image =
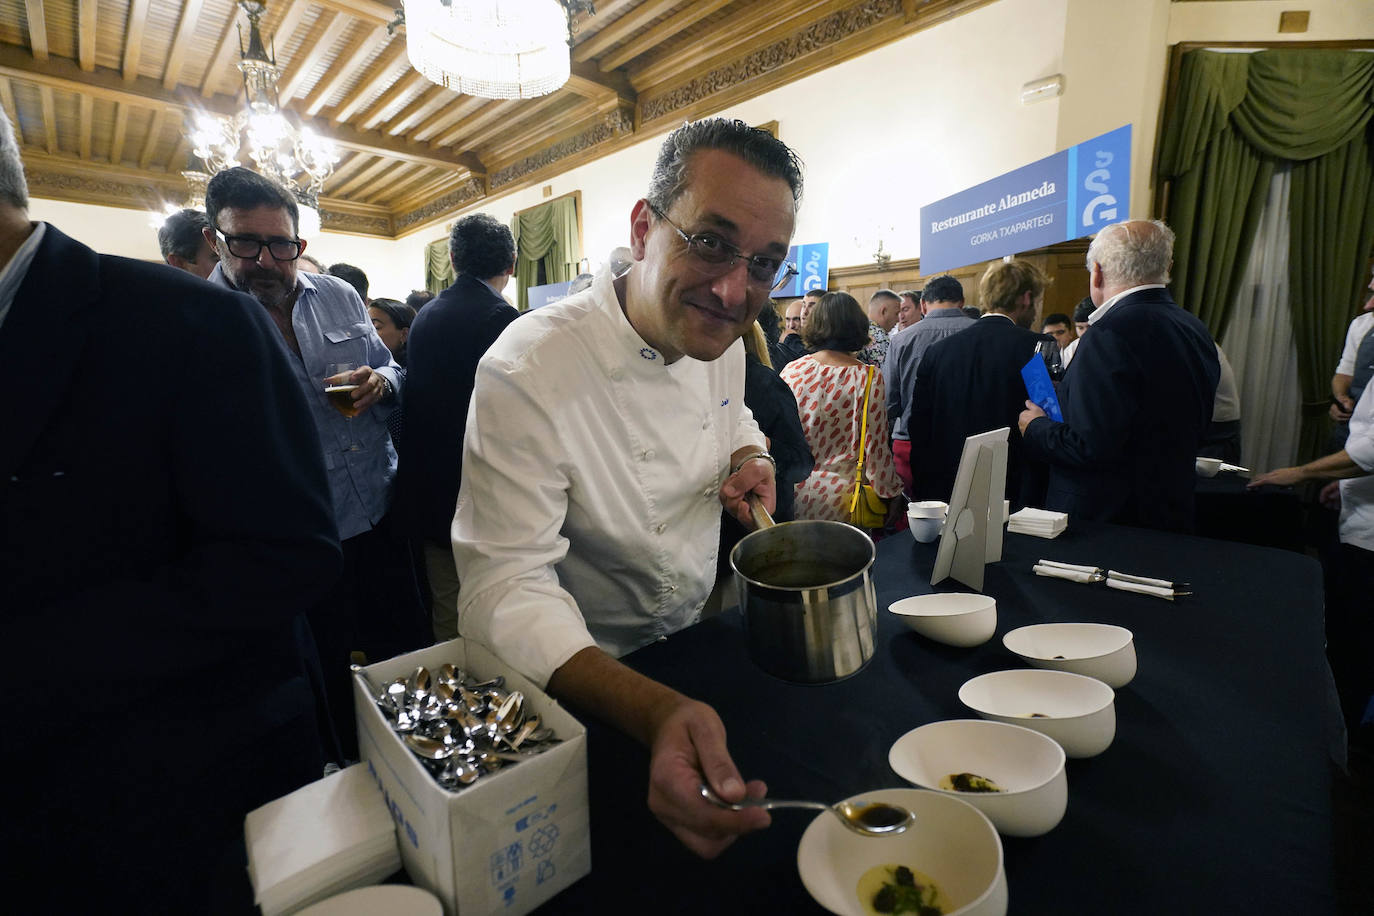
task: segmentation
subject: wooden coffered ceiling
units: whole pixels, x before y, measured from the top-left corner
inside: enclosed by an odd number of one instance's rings
[[[688,119],[701,117],[986,3],[991,0],[596,0],[596,14],[577,23],[572,51],[573,77],[561,90],[539,99],[498,101],[462,95],[432,84],[409,66],[403,29],[387,33],[400,0],[268,0],[262,33],[275,44],[281,102],[292,118],[337,141],[342,156],[321,197],[324,228],[391,239],[476,205],[485,197],[526,187]],[[145,209],[183,200],[189,148],[186,124],[196,109],[225,114],[239,110],[243,95],[238,69],[239,25],[247,22],[233,0],[0,0],[0,102],[15,123],[33,196]]]

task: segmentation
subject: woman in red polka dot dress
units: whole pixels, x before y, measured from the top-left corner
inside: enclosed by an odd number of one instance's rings
[[[796,396],[803,429],[817,465],[810,477],[796,486],[795,518],[847,521],[854,482],[862,407],[869,368],[853,356],[868,343],[868,317],[856,300],[845,292],[827,293],[810,313],[802,332],[803,341],[814,352],[788,363],[779,374]],[[901,494],[903,488],[896,473],[889,441],[885,389],[881,371],[875,371],[869,396],[864,475],[880,496],[891,499]]]

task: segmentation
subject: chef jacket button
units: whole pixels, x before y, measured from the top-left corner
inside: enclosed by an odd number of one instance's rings
[[[663,534],[666,529],[666,524],[660,524],[654,529],[657,534]]]
[[[614,381],[620,381],[623,377],[624,374],[622,369],[618,368],[614,368],[609,372],[610,378]]]
[[[652,461],[655,457],[655,452],[651,449],[646,449],[641,454],[641,459],[645,461]]]

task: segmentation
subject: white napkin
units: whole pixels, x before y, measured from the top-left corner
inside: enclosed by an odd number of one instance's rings
[[[1172,587],[1167,588],[1108,577],[1105,584],[1110,588],[1163,598],[1171,601],[1175,599],[1176,594]]]
[[[1093,583],[1103,581],[1103,575],[1099,572],[1089,572],[1064,568],[1060,566],[1048,566],[1037,563],[1032,569],[1037,575],[1064,579],[1080,583]]]
[[[1016,533],[1048,538],[1055,538],[1066,529],[1068,519],[1065,513],[1026,507],[1008,517],[1008,531]]]
[[[1132,575],[1113,570],[1109,570],[1107,574],[1109,578],[1123,582],[1156,587],[1156,588],[1172,590],[1178,587],[1178,583],[1160,579]]]
[[[263,916],[288,913],[342,891],[377,883],[401,866],[393,821],[374,779],[363,764],[356,764],[308,785],[249,813],[244,820],[249,872]]]
[[[1094,566],[1076,565],[1042,558],[1037,561],[1037,565],[1092,574],[1102,574],[1103,570],[1099,567]]]

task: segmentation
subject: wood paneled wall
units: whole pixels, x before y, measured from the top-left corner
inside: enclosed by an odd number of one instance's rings
[[[1071,315],[1076,304],[1088,294],[1088,277],[1084,261],[1089,239],[1078,239],[1024,253],[1018,256],[1037,264],[1050,277],[1051,283],[1046,291],[1041,312],[1034,325],[1038,329],[1044,315],[1059,312]],[[911,289],[920,290],[929,277],[921,274],[919,259],[892,261],[883,269],[872,263],[830,269],[828,290],[849,292],[866,308],[870,296],[879,289],[886,288],[899,292]],[[963,284],[967,304],[981,307],[977,282],[990,262],[981,262],[947,272]],[[774,304],[780,315],[784,314],[788,300],[779,300]]]

